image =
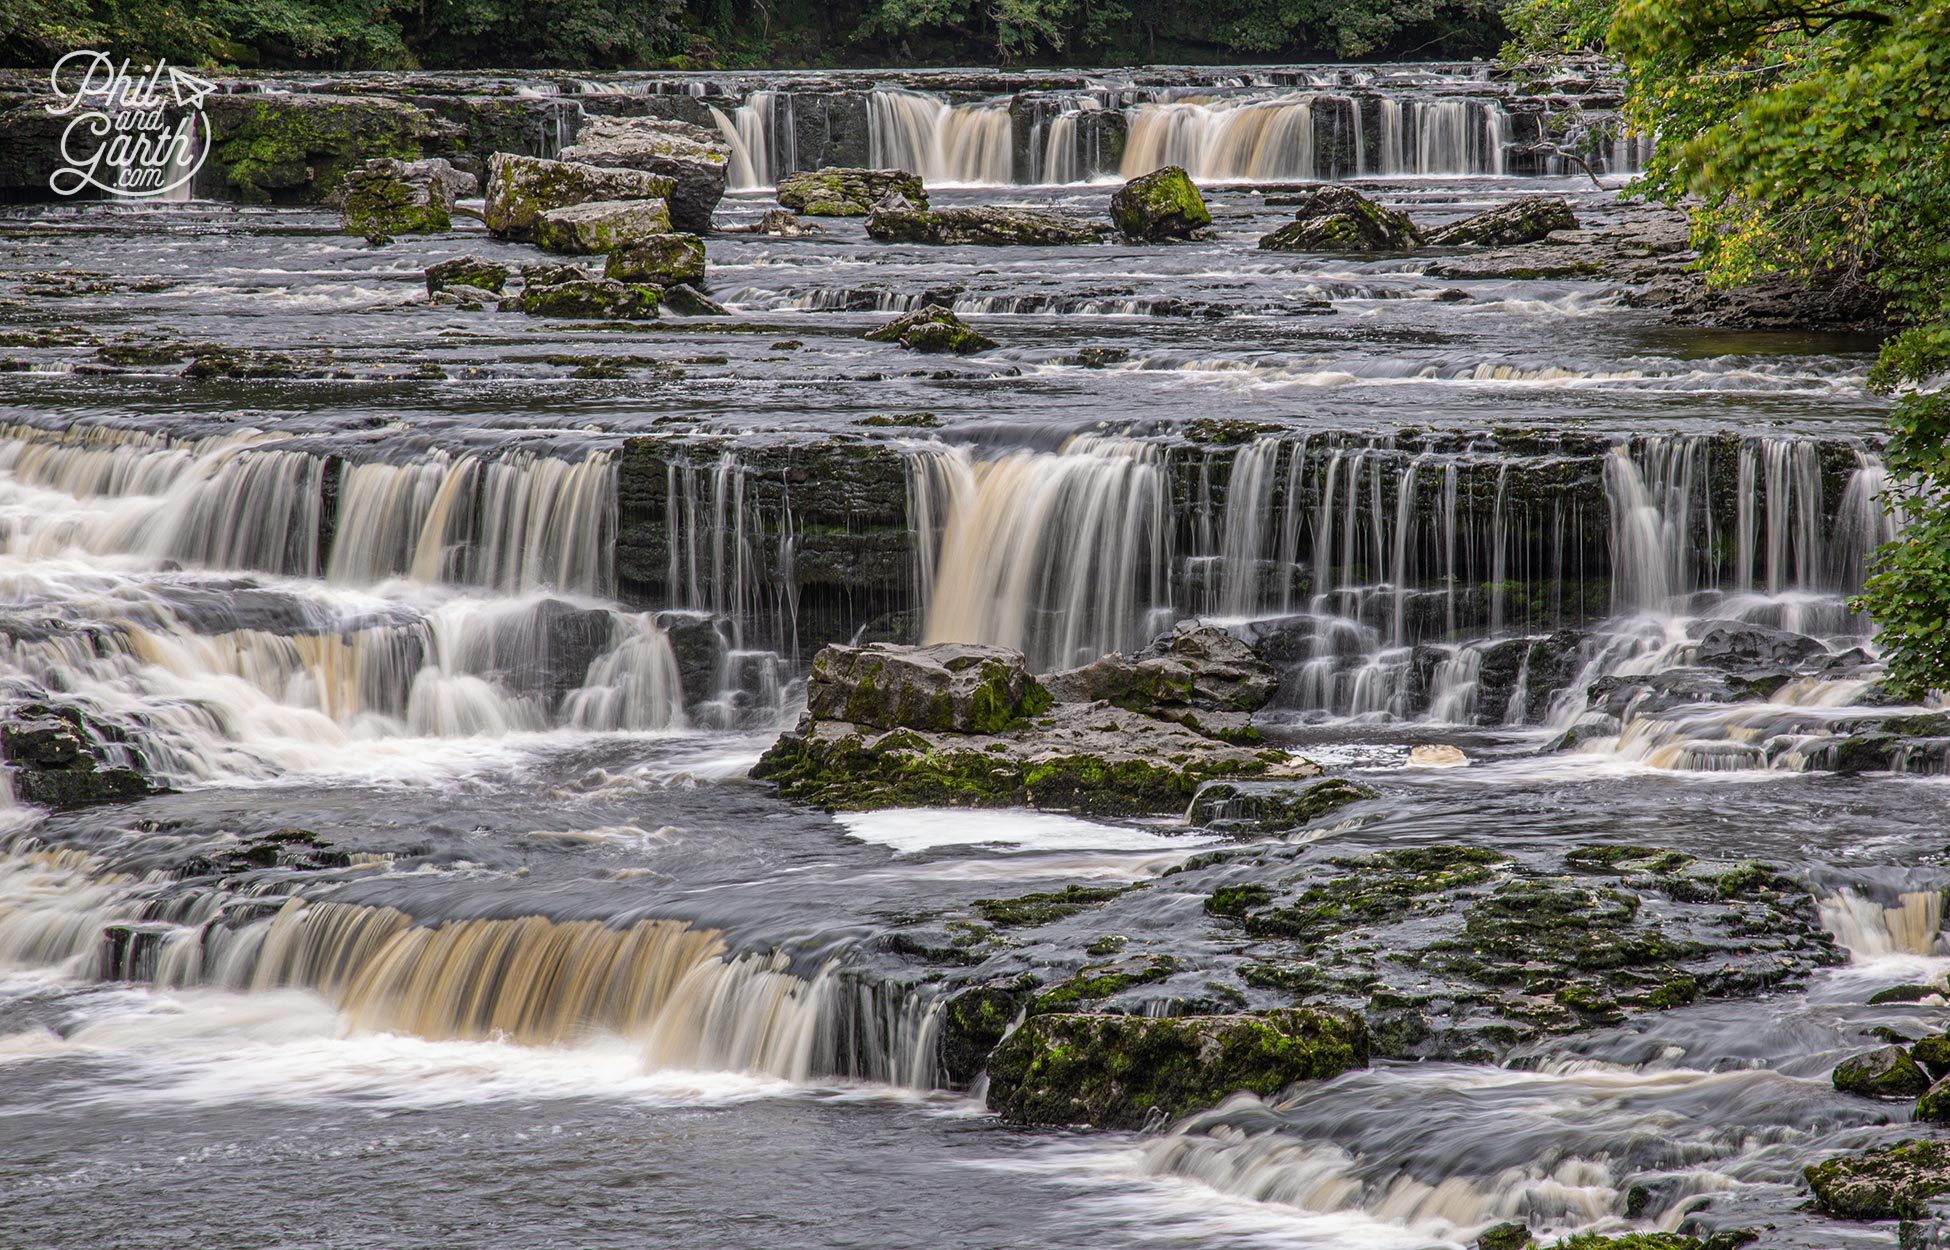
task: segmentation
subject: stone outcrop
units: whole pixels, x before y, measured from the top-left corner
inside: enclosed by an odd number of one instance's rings
[[[597,200],[546,210],[534,221],[531,232],[534,243],[546,250],[571,255],[588,255],[608,252],[671,233],[671,221],[665,201],[658,199],[639,200]]]
[[[894,342],[915,351],[969,354],[995,348],[999,344],[969,327],[947,307],[931,304],[916,311],[904,314],[886,325],[866,333],[863,337],[875,341]]]
[[[1423,241],[1430,246],[1513,246],[1541,241],[1557,230],[1576,230],[1579,224],[1569,204],[1560,198],[1551,196],[1524,196],[1491,209],[1425,232]]]
[[[1932,1085],[1929,1078],[1903,1047],[1890,1045],[1849,1058],[1836,1066],[1831,1075],[1833,1087],[1839,1091],[1865,1096],[1915,1098],[1925,1094]]]
[[[448,231],[456,198],[472,194],[479,188],[475,177],[457,170],[442,157],[409,162],[391,158],[375,158],[348,172],[341,204],[341,230],[349,234],[370,236],[406,233],[434,233]]]
[[[483,217],[487,230],[499,236],[525,240],[530,238],[539,219],[549,211],[597,201],[666,201],[675,185],[670,178],[639,171],[497,153],[490,160]],[[663,230],[669,230],[667,206]]]
[[[922,181],[918,176],[899,169],[865,169],[829,167],[788,174],[777,183],[777,196],[781,204],[794,212],[815,216],[865,216],[890,193],[898,193],[917,209],[927,210],[928,202]]]
[[[1144,715],[1173,721],[1216,737],[1250,741],[1258,739],[1247,718],[1268,703],[1279,685],[1276,673],[1245,641],[1225,632],[1187,620],[1134,656],[1111,654],[1080,667],[1047,675],[1043,682],[1059,700],[1084,702],[1100,700]]]
[[[763,756],[751,775],[776,782],[784,796],[831,809],[869,809],[905,806],[1036,806],[1105,815],[1181,814],[1202,782],[1217,778],[1277,778],[1316,775],[1316,767],[1283,751],[1232,745],[1181,724],[1100,701],[1060,701],[1028,674],[1023,655],[1013,649],[945,644],[918,648],[875,643],[864,647],[829,645],[815,659],[808,684],[808,713]]]
[[[0,756],[13,768],[12,783],[15,796],[20,802],[59,809],[142,798],[156,790],[138,769],[108,762],[116,754],[112,746],[120,740],[114,730],[72,707],[48,704],[25,704],[9,709],[0,722]]]
[[[656,317],[662,298],[662,291],[654,286],[628,284],[607,279],[582,279],[543,285],[528,283],[514,300],[520,311],[533,315],[583,319],[620,320],[642,320]]]
[[[706,258],[703,241],[697,235],[682,233],[664,233],[646,236],[617,248],[610,254],[605,265],[604,276],[614,280],[630,283],[649,283],[664,286],[701,282],[705,276]]]
[[[1295,220],[1263,237],[1258,246],[1265,250],[1315,252],[1399,252],[1411,250],[1422,240],[1418,230],[1406,214],[1380,206],[1349,186],[1329,185],[1301,192],[1296,198]]]
[[[461,285],[497,293],[502,292],[508,280],[514,272],[513,268],[505,263],[475,256],[461,256],[434,264],[425,271],[425,280],[429,296],[438,293],[443,287]]]
[[[1210,213],[1199,191],[1183,167],[1168,166],[1128,182],[1113,195],[1110,205],[1111,220],[1118,230],[1132,239],[1147,241],[1188,238],[1211,223]]]
[[[203,103],[212,137],[209,154],[196,182],[199,190],[220,187],[246,202],[314,203],[340,191],[350,170],[376,157],[411,161],[456,150],[460,130],[409,104],[392,99],[354,95],[290,94],[213,95]]]
[[[730,147],[717,131],[678,120],[592,116],[585,118],[573,144],[561,150],[560,159],[600,167],[637,170],[668,179],[672,185],[666,195],[673,224],[679,230],[700,235],[710,231],[714,211],[726,188]]]
[[[1007,1122],[1037,1125],[1083,1125],[1127,1129],[1141,1128],[1157,1114],[1173,1119],[1213,1105],[1242,1090],[1269,1098],[1297,1082],[1329,1078],[1368,1064],[1368,1036],[1358,1016],[1330,1009],[1291,1008],[1256,1014],[1157,1018],[1116,1014],[1058,1013],[1034,1015],[1002,1042],[989,1059],[988,1107]]]
[[[1933,1200],[1950,1194],[1950,1138],[1925,1138],[1834,1158],[1803,1170],[1818,1209],[1832,1216],[1861,1220],[1923,1220]]]
[[[914,205],[896,192],[875,205],[865,222],[869,236],[884,242],[942,245],[1025,246],[1061,246],[1101,242],[1106,232],[1101,224],[1055,210],[1006,206],[986,206],[932,210]]]

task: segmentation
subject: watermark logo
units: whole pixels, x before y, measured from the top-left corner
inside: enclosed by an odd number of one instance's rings
[[[200,169],[210,147],[210,127],[202,107],[205,97],[217,90],[216,85],[159,60],[132,77],[126,58],[119,66],[105,53],[76,50],[59,59],[49,78],[57,100],[46,108],[53,115],[70,117],[60,143],[61,166],[50,176],[49,185],[58,195],[73,195],[89,187],[123,197],[160,197],[187,185]]]

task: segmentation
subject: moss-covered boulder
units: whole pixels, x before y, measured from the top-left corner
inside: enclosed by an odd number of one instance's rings
[[[1377,798],[1377,791],[1344,778],[1328,778],[1303,786],[1285,783],[1211,782],[1197,791],[1187,817],[1189,823],[1235,835],[1276,833],[1307,826],[1347,804]]]
[[[663,286],[701,282],[705,276],[706,256],[703,240],[693,233],[666,233],[645,237],[624,245],[611,252],[605,265],[604,276],[619,281],[637,283],[651,283]]]
[[[444,232],[451,228],[451,215],[456,197],[473,193],[477,186],[474,176],[457,170],[442,157],[409,162],[391,158],[374,158],[347,172],[341,207],[341,231],[362,236]]]
[[[943,1076],[951,1086],[965,1087],[982,1075],[988,1056],[1023,1012],[1032,991],[1032,982],[1025,976],[1004,981],[971,986],[950,996],[941,1008],[939,1057]]]
[[[1541,241],[1557,230],[1576,230],[1579,224],[1569,204],[1560,198],[1551,196],[1525,196],[1483,212],[1426,232],[1423,241],[1431,246],[1513,246]]]
[[[797,213],[816,216],[867,216],[889,193],[897,193],[918,210],[927,210],[928,201],[921,178],[904,170],[826,167],[816,170],[791,173],[777,183],[777,196],[781,204]]]
[[[518,298],[520,311],[533,315],[583,319],[618,320],[650,319],[656,317],[663,292],[654,286],[628,284],[605,279],[588,279],[546,285],[526,284]]]
[[[946,644],[918,648],[875,644],[860,648],[829,646],[815,659],[807,714],[763,756],[751,775],[778,783],[782,795],[831,809],[868,809],[904,806],[1036,806],[1104,815],[1181,814],[1201,784],[1214,778],[1310,776],[1318,769],[1281,751],[1232,745],[1183,725],[1100,702],[1055,702],[1028,674],[1021,654],[1008,649]]]
[[[213,141],[197,184],[200,191],[217,190],[213,182],[246,202],[317,203],[342,190],[348,172],[375,157],[412,161],[458,149],[460,129],[402,101],[368,96],[281,94],[212,95],[203,102]]]
[[[1909,1055],[1935,1081],[1950,1075],[1950,1034],[1933,1034],[1917,1041],[1910,1046]]]
[[[429,296],[448,286],[466,286],[496,293],[502,293],[508,280],[514,273],[513,267],[501,262],[474,256],[462,256],[439,262],[427,268],[424,276]]]
[[[1185,170],[1177,166],[1168,166],[1128,182],[1113,195],[1110,205],[1111,220],[1118,230],[1132,239],[1147,241],[1187,238],[1211,223],[1210,213],[1199,191]]]
[[[1944,1077],[1934,1082],[1919,1096],[1914,1109],[1914,1116],[1919,1121],[1933,1123],[1950,1123],[1950,1077]]]
[[[138,769],[116,761],[119,756],[141,761],[115,730],[71,706],[24,703],[9,710],[0,722],[0,759],[13,767],[12,784],[15,797],[23,803],[60,809],[142,798],[157,790]]]
[[[879,241],[939,245],[1024,246],[1078,245],[1101,242],[1107,232],[1101,224],[1059,211],[1015,206],[986,206],[932,210],[915,205],[897,193],[877,203],[865,222],[868,234]]]
[[[1380,206],[1349,186],[1329,185],[1304,191],[1297,196],[1295,220],[1260,239],[1259,247],[1266,250],[1312,252],[1397,252],[1411,250],[1421,241],[1420,233],[1406,214]]]
[[[583,266],[569,262],[537,262],[521,266],[519,271],[524,287],[537,287],[592,280],[598,276]]]
[[[1516,1220],[1495,1225],[1480,1234],[1475,1242],[1476,1250],[1527,1250],[1535,1243],[1527,1225]]]
[[[599,254],[634,245],[671,232],[671,222],[666,202],[660,199],[593,201],[547,210],[532,223],[532,240],[545,250],[572,255]]]
[[[550,210],[599,201],[666,200],[674,188],[672,179],[632,169],[611,168],[497,152],[490,160],[483,214],[486,229],[501,237],[529,240],[539,219]],[[667,206],[661,232],[670,230]]]
[[[1923,1219],[1931,1200],[1950,1193],[1950,1138],[1925,1138],[1835,1158],[1803,1170],[1818,1208],[1831,1216],[1859,1220]]]
[[[1269,1097],[1300,1081],[1330,1078],[1368,1063],[1368,1037],[1358,1017],[1340,1011],[1294,1008],[1249,1015],[1215,1015],[1174,1018],[1054,1013],[1032,1016],[997,1048],[989,1061],[988,1107],[1011,1123],[1139,1128],[1157,1114],[1176,1118],[1213,1105],[1242,1090]]]
[[[1135,655],[1110,654],[1083,666],[1047,675],[1046,682],[1063,699],[1082,701],[1102,700],[1147,715],[1176,720],[1220,737],[1237,735],[1253,741],[1257,736],[1241,734],[1246,722],[1240,718],[1264,707],[1278,688],[1278,673],[1242,640],[1218,628],[1188,619]]]
[[[713,213],[726,188],[731,148],[717,131],[682,121],[663,118],[584,116],[572,145],[561,150],[560,159],[599,167],[637,170],[668,179],[671,185],[666,197],[675,228],[695,235],[710,232]]]
[[[886,325],[868,332],[864,337],[872,341],[894,342],[910,350],[933,353],[971,354],[995,348],[999,344],[969,327],[952,310],[937,304],[929,304],[921,309],[901,315]]]
[[[1832,1084],[1837,1091],[1869,1097],[1914,1098],[1924,1094],[1930,1087],[1930,1079],[1902,1046],[1890,1045],[1854,1056],[1837,1065],[1831,1073]]]

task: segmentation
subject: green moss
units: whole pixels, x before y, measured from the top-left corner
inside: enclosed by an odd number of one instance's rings
[[[1086,970],[1034,998],[1029,1009],[1032,1015],[1073,1010],[1084,1004],[1108,998],[1136,986],[1166,980],[1179,969],[1178,961],[1170,956],[1154,956],[1137,968],[1105,971]]]
[[[269,202],[282,193],[296,193],[299,198],[320,199],[339,187],[351,166],[379,156],[410,160],[420,157],[422,124],[415,111],[387,102],[339,100],[298,102],[284,97],[230,105],[243,111],[212,149],[211,162],[246,202]]]
[[[1047,924],[1076,914],[1088,907],[1109,901],[1139,886],[1093,887],[1071,884],[1061,891],[1031,893],[1008,899],[977,898],[973,905],[986,921],[1001,927],[1032,927]]]
[[[1910,1140],[1857,1154],[1838,1157],[1803,1169],[1818,1208],[1830,1215],[1858,1220],[1923,1219],[1928,1215],[1929,1200],[1950,1192],[1950,1138]]]
[[[1213,916],[1243,917],[1250,909],[1264,905],[1272,899],[1274,893],[1266,887],[1258,885],[1221,886],[1209,897],[1204,906],[1206,913]]]

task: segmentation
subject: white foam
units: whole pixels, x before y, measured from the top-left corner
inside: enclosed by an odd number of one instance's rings
[[[987,845],[1009,852],[1057,850],[1173,850],[1209,844],[1218,839],[1204,834],[1166,834],[1099,823],[1068,815],[1014,810],[979,810],[927,808],[839,814],[836,818],[852,837],[890,847],[904,855],[950,846]]]

